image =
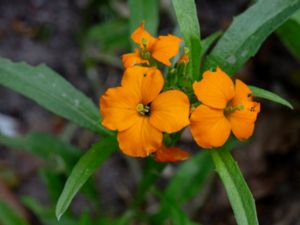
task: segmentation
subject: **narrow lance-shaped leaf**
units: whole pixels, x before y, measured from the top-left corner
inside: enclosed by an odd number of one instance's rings
[[[218,31],[216,32],[215,32],[210,35],[201,41],[202,50],[201,53],[201,59],[202,59],[204,55],[208,52],[209,49],[212,45],[222,34],[222,32]]]
[[[159,1],[157,0],[128,0],[128,2],[130,13],[129,23],[130,29],[130,33],[132,33],[141,23],[143,20],[145,23],[145,29],[151,33],[152,35],[156,35],[157,33],[158,24],[159,20]],[[133,42],[131,42],[133,50],[134,46]]]
[[[4,135],[0,134],[0,145],[3,145],[9,148],[13,148],[27,151],[38,157],[42,159],[50,162],[49,165],[55,164],[53,166],[57,167],[55,160],[49,160],[55,158],[62,159],[57,162],[64,164],[60,166],[63,166],[69,172],[76,161],[77,161],[81,154],[79,149],[74,146],[64,142],[48,134],[44,133],[34,132],[30,132],[27,136],[23,137],[11,137]]]
[[[216,169],[223,183],[225,188],[231,205],[233,209],[236,220],[238,225],[258,225],[255,203],[254,199],[247,185],[239,168],[237,164],[232,157],[228,149],[220,148],[218,149],[213,149],[209,150],[213,159]]]
[[[300,15],[300,10],[299,10],[294,14],[281,26],[278,28],[277,33],[282,41],[292,54],[300,61]]]
[[[36,67],[31,66],[25,63],[14,63],[9,60],[0,57],[0,85],[3,85],[35,101],[42,106],[47,109],[69,120],[95,132],[108,135],[111,134],[99,124],[99,112],[96,106],[92,103],[90,99],[81,92],[75,88],[61,76],[43,64]]]
[[[138,207],[140,203],[141,203],[150,187],[151,187],[158,178],[165,167],[166,165],[166,163],[160,163],[156,162],[153,158],[148,157],[146,160],[146,164],[144,174],[140,183],[137,191],[133,201],[132,206],[133,208]]]
[[[118,148],[117,140],[113,137],[109,137],[99,141],[95,144],[82,156],[73,169],[65,185],[62,193],[60,197],[56,206],[56,216],[59,220],[61,216],[62,216],[69,206],[72,200],[77,193],[83,185],[88,179],[103,162],[108,158],[110,154]]]
[[[161,206],[160,210],[155,217],[157,224],[162,224],[171,214],[175,213],[180,214],[174,207],[174,203],[179,208],[198,193],[199,193],[207,180],[208,176],[213,170],[213,164],[211,159],[207,151],[197,154],[181,164],[174,175],[170,180],[168,185],[165,190],[163,194]]]
[[[171,179],[164,193],[164,195],[168,196],[168,199],[178,203],[183,204],[198,192],[201,187],[205,182],[209,174],[213,168],[213,164],[211,160],[207,151],[205,152],[201,152],[194,156],[190,159],[183,163],[178,169],[175,174]]]
[[[224,34],[207,58],[204,65],[204,71],[215,67],[219,66],[230,75],[235,74],[239,69],[250,57],[254,56],[260,47],[264,40],[284,22],[300,7],[300,0],[265,0],[261,1],[258,1],[235,19],[228,29]]]
[[[189,58],[189,63],[188,70],[191,77],[195,80],[200,80],[200,61],[201,49],[200,32],[200,28],[197,15],[196,5],[194,0],[172,0],[180,30],[184,37],[185,45],[190,49]]]
[[[266,99],[283,105],[291,109],[293,109],[293,107],[289,102],[278,95],[272,92],[265,90],[264,89],[249,85],[248,87],[249,87],[253,94],[253,96]]]
[[[165,214],[163,218],[159,218],[155,215],[152,219],[151,224],[166,224],[167,219],[169,223],[170,221],[172,225],[201,225],[197,223],[196,223],[189,219],[189,218],[182,210],[180,206],[180,204],[162,193],[156,190],[155,189],[155,194],[160,198],[162,202],[165,202],[168,207],[167,208],[166,207],[164,212]]]
[[[213,171],[214,165],[209,154],[209,151],[205,150],[200,152],[181,164],[174,175],[170,180],[163,194],[166,198],[167,202],[162,201],[160,211],[156,217],[158,218],[160,224],[168,215],[168,208],[173,207],[168,204],[168,201],[171,201],[181,206],[186,203],[198,194],[199,194],[209,179],[211,172]],[[235,146],[240,143],[234,138],[229,138],[224,147],[232,149]]]

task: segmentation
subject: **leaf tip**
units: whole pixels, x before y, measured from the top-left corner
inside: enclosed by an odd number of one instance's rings
[[[56,207],[56,212],[55,213],[57,221],[60,221],[61,217],[63,216],[64,212],[63,212]]]

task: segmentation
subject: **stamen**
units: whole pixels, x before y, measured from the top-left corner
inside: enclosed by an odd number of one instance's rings
[[[142,37],[141,41],[144,47],[146,47],[147,43],[147,39],[143,38]]]
[[[146,105],[144,105],[140,103],[140,105],[139,103],[136,107],[137,112],[144,116],[149,115],[150,111],[150,106]]]
[[[151,56],[150,52],[145,48],[143,50],[142,48],[141,54],[141,58],[149,60]]]
[[[224,110],[224,115],[227,116],[231,113],[237,110],[243,110],[244,108],[244,106],[242,105],[238,105],[236,106],[232,107],[234,106],[227,106]]]
[[[138,112],[142,112],[144,109],[144,105],[140,103],[140,105],[139,103],[136,107],[136,109]]]

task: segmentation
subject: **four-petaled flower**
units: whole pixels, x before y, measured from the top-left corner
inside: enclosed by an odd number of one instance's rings
[[[131,37],[133,41],[139,45],[139,48],[135,48],[134,53],[130,53],[122,55],[122,60],[125,68],[127,68],[139,64],[145,64],[149,65],[152,58],[168,66],[172,66],[171,65],[170,59],[176,55],[179,50],[180,43],[183,40],[173,35],[159,36],[158,38],[154,38],[151,34],[144,30],[144,21],[142,24],[132,33]]]
[[[120,149],[127,155],[137,157],[145,157],[158,150],[162,143],[163,136],[162,132],[172,133],[180,130],[189,124],[189,110],[190,106],[188,97],[182,92],[178,90],[171,90],[160,93],[164,84],[164,80],[160,71],[154,67],[151,68],[147,67],[134,66],[127,69],[123,76],[120,87],[112,88],[108,89],[104,95],[100,99],[100,110],[103,117],[102,125],[111,130],[118,130],[117,138],[119,142]]]
[[[194,138],[199,145],[204,148],[219,147],[223,145],[229,137],[231,130],[237,139],[242,140],[248,139],[253,133],[255,121],[260,110],[260,104],[253,101],[251,90],[241,80],[236,80],[235,85],[228,75],[219,68],[217,68],[216,72],[206,71],[203,76],[202,80],[193,84],[194,93],[202,104],[192,111],[190,120],[191,122],[191,131]]]

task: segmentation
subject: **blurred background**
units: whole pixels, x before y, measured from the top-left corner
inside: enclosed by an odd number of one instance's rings
[[[16,61],[24,61],[32,65],[44,63],[62,75],[71,83],[87,95],[98,105],[99,96],[109,87],[118,85],[123,71],[120,55],[130,50],[129,11],[127,2],[119,0],[0,0],[0,56]],[[294,110],[269,102],[262,101],[262,109],[257,121],[255,134],[250,142],[234,150],[234,154],[256,200],[259,221],[263,225],[295,225],[300,224],[300,105],[300,57],[287,46],[284,41],[285,28],[282,27],[265,41],[255,57],[250,60],[234,77],[242,79],[245,83],[261,87],[277,93],[290,101],[294,105]],[[41,154],[40,149],[51,146],[53,140],[43,133],[58,137],[63,141],[70,143],[70,165],[74,165],[82,149],[86,149],[97,139],[95,135],[45,110],[35,103],[10,90],[0,86],[0,134],[0,174],[0,216],[6,213],[7,206],[30,224],[57,224],[54,215],[54,206],[63,186],[69,168],[53,153]],[[139,159],[130,159],[119,153],[114,153],[97,172],[94,178],[84,188],[83,193],[76,197],[69,213],[61,224],[75,224],[79,221],[87,225],[90,216],[101,215],[106,218],[117,218],[124,214],[131,202],[142,174],[144,161]],[[183,206],[183,211],[194,221],[209,225],[236,224],[222,184],[216,176],[211,176],[200,194],[195,196]],[[224,31],[232,21],[233,17],[244,11],[251,3],[246,0],[200,0],[196,1],[202,37],[204,38],[216,31]],[[158,34],[173,33],[177,26],[170,0],[161,0],[160,5]],[[163,188],[180,163],[167,166],[157,185]],[[187,131],[180,142],[185,149],[194,153],[199,151]],[[149,196],[141,207],[142,211],[151,214],[158,205],[158,200]],[[22,138],[15,137],[25,137],[38,140],[35,153],[27,150]],[[104,220],[100,224],[113,224]],[[148,224],[139,222],[129,224]],[[15,221],[15,225],[22,224]]]

